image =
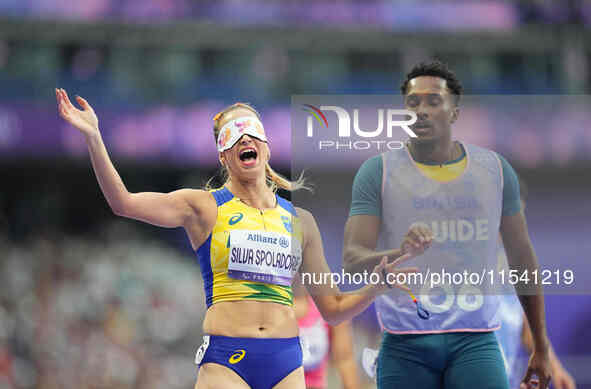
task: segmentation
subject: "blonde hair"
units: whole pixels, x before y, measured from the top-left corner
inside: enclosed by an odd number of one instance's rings
[[[275,192],[279,189],[290,191],[293,191],[301,189],[310,190],[312,189],[306,185],[302,172],[300,175],[295,181],[291,181],[274,171],[268,162],[265,164],[265,172],[267,185]],[[221,128],[219,124],[224,115],[235,109],[246,109],[254,113],[260,121],[261,117],[254,107],[247,103],[238,102],[225,108],[216,114],[213,119],[214,121],[213,132],[216,143]],[[229,179],[229,174],[226,167],[222,166],[221,171],[221,176],[225,186]],[[206,190],[216,189],[212,184],[215,177],[211,177],[206,184]]]

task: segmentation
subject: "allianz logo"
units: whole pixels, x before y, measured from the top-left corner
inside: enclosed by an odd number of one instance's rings
[[[260,243],[264,243],[269,244],[278,245],[286,249],[289,245],[289,240],[283,236],[279,238],[271,236],[266,236],[262,234],[256,233],[249,233],[247,239],[249,241]]]

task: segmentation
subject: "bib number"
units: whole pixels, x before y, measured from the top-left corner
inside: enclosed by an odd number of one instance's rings
[[[451,309],[455,302],[460,309],[467,312],[475,311],[481,308],[484,303],[484,297],[480,289],[471,285],[465,285],[461,286],[456,294],[450,285],[438,286],[432,289],[429,285],[425,284],[421,291],[419,298],[424,307],[429,311],[435,313],[440,313],[445,312]],[[437,288],[443,292],[436,298],[432,291]]]

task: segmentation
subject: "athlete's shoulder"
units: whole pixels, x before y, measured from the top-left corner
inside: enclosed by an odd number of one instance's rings
[[[302,243],[304,247],[312,236],[319,236],[318,227],[315,220],[313,214],[309,211],[300,207],[294,207],[297,217],[299,227],[302,234]]]
[[[303,208],[299,207],[294,207],[295,212],[297,217],[301,219],[312,219],[314,218],[311,212]]]
[[[461,145],[465,148],[467,152],[479,152],[488,154],[493,155],[498,154],[494,151],[485,147],[469,143],[464,142],[460,142]]]
[[[493,152],[496,157],[498,160],[501,166],[502,173],[505,178],[509,178],[513,179],[513,175],[515,179],[517,179],[517,175],[515,170],[513,167],[504,156],[497,152]]]
[[[277,205],[282,208],[284,209],[294,216],[298,216],[296,210],[296,209],[291,202],[278,194],[276,195],[277,201]]]
[[[208,191],[202,191],[206,193],[216,201],[216,205],[219,207],[234,198],[234,196],[227,187],[224,186],[219,188],[207,190]]]
[[[213,198],[209,191],[201,190],[202,189],[183,188],[185,189],[180,189],[170,193],[174,198],[184,201],[191,204],[200,204],[212,200]]]
[[[298,219],[301,226],[304,230],[311,230],[317,228],[316,220],[311,212],[307,210],[300,207],[295,207],[295,211]]]
[[[498,170],[498,168],[501,164],[503,159],[498,153],[490,149],[472,144],[466,143],[461,143],[464,147],[466,152],[469,156],[470,160],[491,170]]]
[[[360,215],[374,215],[379,216],[381,212],[381,196],[383,176],[384,175],[383,166],[383,153],[367,159],[361,166],[356,174],[353,182],[351,206],[349,216]]]
[[[381,167],[384,158],[386,154],[393,152],[398,150],[391,150],[389,151],[375,155],[369,158],[363,162],[362,166],[371,167]]]
[[[206,220],[214,220],[217,208],[215,199],[209,191],[198,189],[193,189],[188,188],[184,189],[181,189],[171,193],[173,195],[174,201],[180,204],[182,203],[187,210],[187,221],[194,220],[195,217],[200,218],[206,218]]]
[[[370,157],[370,158],[363,162],[358,171],[355,178],[358,184],[364,184],[367,182],[373,182],[377,180],[381,182],[383,171],[383,161],[385,153]]]
[[[497,152],[493,152],[496,156],[501,162],[502,163],[507,165],[512,168],[511,164],[508,161],[503,155]]]

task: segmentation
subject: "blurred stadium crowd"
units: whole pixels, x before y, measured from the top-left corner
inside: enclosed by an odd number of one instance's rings
[[[200,323],[204,313],[204,297],[199,269],[177,251],[159,242],[152,242],[142,239],[125,225],[116,223],[105,224],[103,237],[63,236],[59,239],[38,236],[22,244],[9,243],[4,237],[0,243],[3,259],[0,263],[0,388],[105,388],[189,388],[195,383],[195,368],[191,359],[201,335]]]

